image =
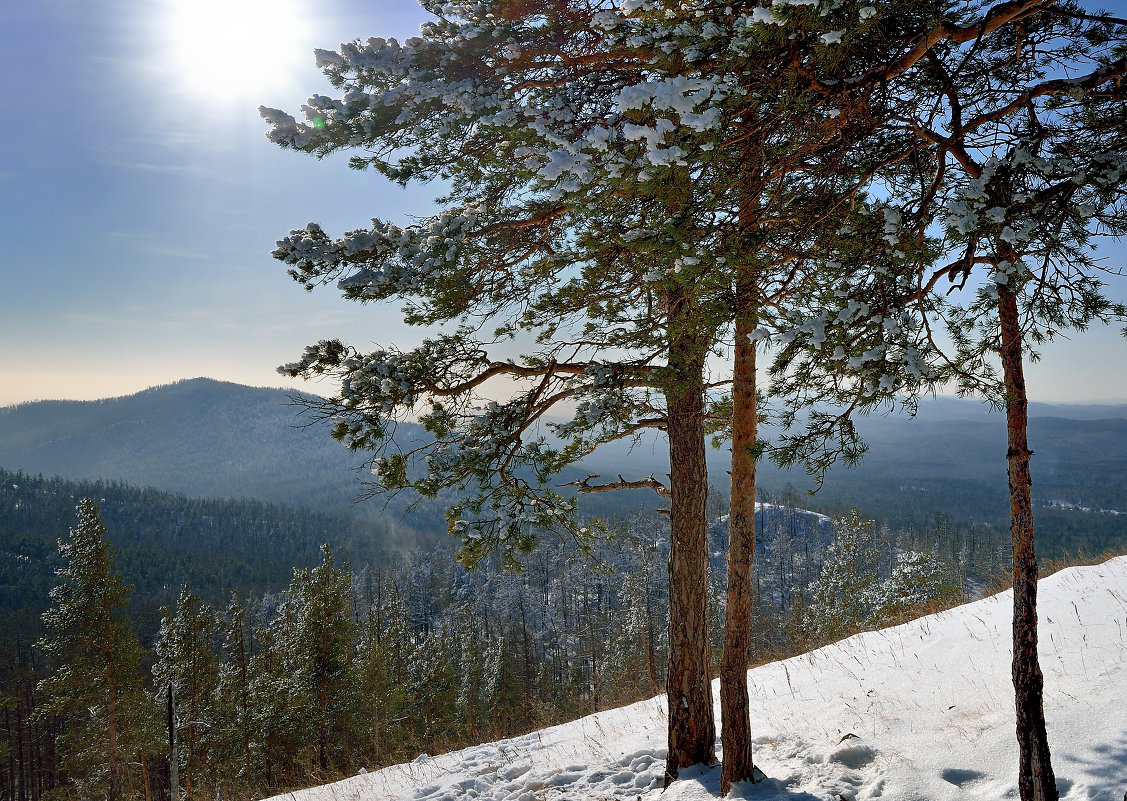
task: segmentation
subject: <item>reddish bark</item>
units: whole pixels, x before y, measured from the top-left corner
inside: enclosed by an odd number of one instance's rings
[[[756,456],[755,447],[757,434],[756,381],[756,351],[750,335],[755,326],[754,315],[740,313],[736,322],[733,390],[731,492],[728,526],[729,542],[725,622],[720,680],[723,761],[721,775],[721,793],[725,796],[735,782],[754,780],[747,678],[747,657],[751,631],[755,537]],[[741,310],[749,308],[749,288],[742,282],[737,288],[737,305]]]
[[[1051,764],[1043,705],[1043,678],[1039,663],[1037,647],[1037,590],[1038,568],[1035,554],[1034,529],[1031,501],[1030,452],[1027,437],[1027,395],[1024,378],[1022,342],[1016,294],[1007,287],[999,289],[999,314],[1001,330],[1001,357],[1005,381],[1008,442],[1008,477],[1011,511],[1011,532],[1013,548],[1013,652],[1012,673],[1016,704],[1016,729],[1019,746],[1019,790],[1021,801],[1056,801],[1059,797]]]

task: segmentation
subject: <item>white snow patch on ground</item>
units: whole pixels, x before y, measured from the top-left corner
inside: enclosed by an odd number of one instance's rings
[[[885,798],[897,801],[1016,798],[1017,753],[1011,671],[1011,596],[1008,592],[894,628],[858,635],[824,648],[748,672],[756,764],[768,777],[759,783],[737,785],[730,797],[755,800],[826,801]],[[693,768],[662,794],[666,734],[665,699],[660,697],[523,736],[395,766],[328,785],[278,797],[293,801],[383,801],[390,798],[417,801],[524,801],[585,800],[702,801],[719,796],[719,768]],[[1065,801],[1122,801],[1127,790],[1127,556],[1096,566],[1064,570],[1040,582],[1040,656],[1045,678],[1045,706],[1057,785]]]

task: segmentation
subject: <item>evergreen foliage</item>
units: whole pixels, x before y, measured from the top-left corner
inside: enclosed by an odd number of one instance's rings
[[[230,602],[223,614],[217,617],[217,628],[222,634],[218,672],[213,693],[214,730],[209,733],[209,760],[213,768],[215,784],[229,790],[237,797],[250,801],[255,797],[257,753],[252,755],[252,750],[257,744],[257,731],[254,726],[251,668],[251,636],[248,629],[246,609],[236,596]]]
[[[845,516],[834,519],[836,538],[829,548],[820,574],[809,590],[805,607],[803,627],[810,637],[820,640],[832,639],[838,632],[854,630],[872,615],[874,590],[879,581],[878,566],[879,559],[873,521],[865,519],[854,509]]]
[[[247,596],[276,591],[290,580],[293,568],[316,565],[321,544],[332,539],[359,562],[377,561],[388,546],[384,527],[366,522],[266,504],[258,501],[190,498],[112,481],[73,482],[0,470],[0,621],[0,640],[12,642],[17,631],[31,641],[42,631],[38,618],[47,606],[54,575],[61,563],[55,542],[71,523],[75,504],[84,496],[97,499],[118,568],[135,590],[129,604],[129,614],[146,637],[154,636],[163,616],[161,606],[173,607],[185,582],[208,604],[225,604],[232,589]]]
[[[157,740],[156,707],[143,690],[140,673],[141,645],[120,611],[126,606],[130,589],[115,568],[97,505],[87,497],[78,504],[78,524],[70,529],[70,539],[58,541],[64,564],[58,574],[61,581],[51,592],[52,607],[44,616],[46,632],[39,644],[55,671],[39,684],[46,701],[37,713],[62,720],[62,731],[57,741],[61,769],[81,796],[105,797],[111,801],[141,795],[146,778],[142,766],[154,751]]]
[[[522,560],[522,573],[506,573],[492,560],[469,572],[443,547],[383,558],[351,571],[329,550],[317,566],[297,570],[283,590],[214,610],[186,587],[155,633],[157,660],[151,693],[163,701],[169,676],[177,677],[181,785],[196,799],[222,794],[246,800],[476,742],[502,738],[662,691],[665,679],[669,606],[663,566],[669,555],[663,520],[640,513],[615,526],[616,538],[596,545],[594,565],[580,550],[546,540]],[[756,563],[757,600],[751,658],[758,661],[792,653],[808,641],[798,621],[810,621],[810,581],[818,576],[834,539],[827,520],[793,506],[793,492],[759,507],[756,527],[764,533]],[[64,732],[68,720],[46,712],[34,686],[43,673],[14,649],[0,665],[1,692],[9,701],[0,716],[0,738],[10,743],[11,768],[0,762],[0,785],[24,789],[33,801],[68,777],[52,765],[55,734]],[[997,539],[942,518],[916,530],[879,529],[875,541],[878,583],[887,584],[899,555],[932,548],[972,592],[1000,567]],[[163,787],[163,737],[159,737],[158,756],[146,755],[154,793]],[[720,562],[725,549],[725,527],[720,519],[711,527],[709,548]],[[862,628],[884,624],[874,605]],[[718,603],[712,637],[717,646],[723,606]],[[710,591],[719,602],[725,597],[722,579]],[[324,766],[319,755],[322,731],[328,735]]]
[[[187,799],[206,796],[198,787],[214,786],[217,778],[214,761],[218,750],[215,742],[221,723],[213,714],[213,698],[219,683],[218,659],[214,647],[216,616],[212,609],[204,603],[185,585],[173,611],[165,609],[155,650],[157,659],[153,668],[154,686],[158,694],[167,693],[170,685],[173,689],[176,712],[180,722],[177,733],[179,763],[178,776]]]
[[[947,262],[937,268],[921,264],[919,285],[931,288],[944,278],[963,289],[974,278],[974,297],[947,315],[948,330],[955,345],[949,373],[963,391],[979,392],[1006,411],[1008,475],[1014,586],[1014,648],[1012,670],[1015,687],[1019,749],[1018,787],[1022,801],[1054,801],[1058,797],[1042,705],[1043,679],[1037,658],[1037,569],[1024,361],[1037,356],[1035,347],[1066,329],[1082,330],[1095,322],[1127,322],[1127,306],[1107,297],[1101,266],[1088,251],[1093,238],[1127,235],[1127,91],[1122,80],[1127,73],[1127,22],[1087,11],[1076,2],[1057,5],[1030,3],[1020,23],[970,46],[933,54],[922,106],[901,111],[919,142],[919,155],[908,183],[929,188],[909,204],[918,230],[941,221]],[[893,193],[906,184],[891,180]]]
[[[316,406],[338,422],[333,434],[354,449],[372,448],[379,492],[412,488],[426,497],[457,487],[447,518],[469,565],[496,549],[510,565],[531,548],[535,531],[560,527],[583,539],[594,528],[577,524],[572,503],[544,483],[598,446],[657,427],[669,439],[670,486],[649,477],[592,484],[595,475],[576,483],[580,493],[647,487],[671,499],[669,779],[686,765],[713,760],[712,711],[708,692],[704,424],[707,356],[734,326],[737,356],[755,357],[745,346],[799,321],[831,342],[841,372],[801,395],[828,398],[853,410],[891,401],[897,388],[929,382],[916,318],[902,315],[899,299],[915,287],[902,280],[920,248],[872,249],[882,214],[862,196],[866,175],[887,157],[856,146],[866,126],[837,121],[836,99],[803,86],[839,84],[853,67],[825,46],[839,41],[853,9],[789,7],[777,18],[804,35],[780,36],[754,14],[714,13],[697,3],[592,4],[566,1],[537,7],[498,2],[427,4],[435,18],[407,43],[374,38],[318,53],[319,64],[344,97],[311,97],[303,124],[279,109],[261,109],[274,143],[318,155],[348,149],[353,167],[372,167],[399,183],[447,179],[442,211],[407,228],[383,221],[333,240],[315,222],[289,234],[273,253],[307,289],[333,281],[347,298],[364,302],[400,300],[408,322],[452,328],[407,352],[392,347],[365,354],[335,339],[311,345],[286,375],[338,377],[341,393]],[[755,499],[753,460],[757,457],[754,371],[737,368],[730,414],[722,402],[714,416],[730,417],[735,440],[733,474],[748,475],[733,494],[733,564],[727,590],[732,643],[745,639],[754,541],[741,506]],[[861,452],[847,416],[811,414],[812,432],[788,439],[784,459],[825,467],[841,452],[851,461]],[[863,24],[849,51],[870,62],[893,57],[905,39]],[[393,442],[395,424],[420,410],[434,442]],[[745,691],[739,652],[723,671],[724,696]],[[544,417],[564,402],[576,410],[569,423],[548,425]],[[516,335],[536,341],[531,353],[513,357]],[[802,358],[795,345],[778,369],[784,373]],[[826,325],[848,301],[847,327]],[[752,776],[749,755],[737,770],[737,780]],[[507,378],[502,401],[486,390]],[[540,434],[546,426],[562,441],[558,445]],[[889,360],[911,369],[879,370]]]
[[[913,612],[938,606],[950,606],[964,597],[959,587],[951,578],[949,568],[941,563],[929,552],[909,551],[896,554],[896,565],[891,574],[881,582],[874,604],[874,612],[882,620],[898,620]]]
[[[801,637],[815,643],[831,641],[845,634],[901,620],[927,609],[951,605],[963,599],[963,593],[953,578],[952,566],[943,564],[931,552],[903,551],[895,547],[891,531],[883,527],[878,537],[876,524],[853,509],[847,514],[834,519],[835,539],[828,549],[818,577],[808,588],[796,617],[796,623]],[[884,561],[882,551],[887,546],[891,562]]]
[[[289,602],[295,609],[292,629],[283,630],[273,644],[281,651],[276,653],[296,684],[295,695],[291,702],[301,713],[311,731],[303,734],[303,741],[316,743],[316,765],[319,772],[326,773],[342,763],[354,745],[349,741],[350,721],[355,714],[357,700],[354,693],[352,646],[354,625],[351,598],[351,578],[350,573],[335,566],[331,546],[325,545],[322,550],[322,563],[311,569],[295,571],[289,592]]]

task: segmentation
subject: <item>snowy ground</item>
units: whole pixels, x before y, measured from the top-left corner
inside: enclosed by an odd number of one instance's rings
[[[736,785],[732,798],[800,801],[883,798],[898,801],[1017,798],[1014,776],[1017,761],[1012,690],[1009,677],[1011,595],[1007,593],[883,631],[862,634],[808,654],[760,667],[749,673],[756,761],[768,778],[757,784]],[[284,797],[292,801],[472,800],[521,801],[581,800],[701,801],[719,796],[719,768],[693,769],[662,794],[665,724],[664,698],[658,698],[524,736],[393,767]],[[1046,682],[1045,704],[1055,771],[1063,800],[1123,801],[1127,786],[1127,556],[1097,566],[1067,569],[1040,582],[1041,662]]]

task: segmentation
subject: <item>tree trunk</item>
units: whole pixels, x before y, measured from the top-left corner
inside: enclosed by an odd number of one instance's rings
[[[1016,702],[1016,728],[1019,745],[1019,789],[1021,801],[1058,801],[1058,794],[1051,764],[1043,706],[1043,677],[1039,666],[1036,605],[1038,570],[1035,554],[1034,527],[1031,504],[1030,452],[1027,439],[1027,396],[1023,372],[1023,353],[1016,293],[1004,287],[999,289],[999,312],[1001,331],[1001,357],[1005,381],[1008,442],[1008,477],[1011,511],[1011,530],[1013,553],[1013,652],[1012,673]]]
[[[328,725],[327,716],[328,701],[329,643],[328,622],[324,620],[321,623],[321,633],[319,677],[318,742],[317,747],[318,757],[319,777],[324,777],[328,767],[327,749],[328,745]]]
[[[13,786],[18,787],[18,793],[20,801],[26,801],[27,797],[26,763],[27,759],[25,753],[23,733],[25,722],[22,712],[17,704],[17,719],[14,742],[15,746],[14,752],[19,765],[17,779],[13,774]],[[9,761],[13,751],[9,750]],[[5,717],[9,713],[5,708]]]
[[[153,801],[152,786],[146,757],[143,751],[139,754],[139,758],[143,779],[143,784],[145,796],[145,801]]]
[[[692,303],[683,289],[671,291],[669,363],[672,378],[665,390],[668,418],[667,428],[671,469],[671,549],[669,561],[670,596],[668,697],[668,751],[665,781],[667,785],[676,778],[681,768],[715,762],[715,721],[712,706],[708,618],[707,479],[705,458],[703,369],[707,352],[707,336],[694,328]]]
[[[242,746],[246,787],[246,801],[251,801],[254,795],[251,768],[251,760],[249,718],[249,693],[248,656],[246,652],[246,643],[242,626],[242,617],[236,619],[240,628],[238,644],[239,650],[240,692],[240,726],[242,737]]]
[[[755,325],[755,316],[745,311],[750,308],[749,288],[742,280],[737,287],[737,312],[733,388],[732,453],[727,586],[720,685],[723,760],[721,776],[721,794],[726,795],[735,782],[754,780],[747,675],[748,644],[750,640],[755,539],[756,458],[755,449],[757,430],[756,385],[756,351],[750,335]]]
[[[650,682],[650,691],[655,692],[660,688],[661,684],[658,676],[656,663],[655,634],[653,607],[650,589],[649,572],[646,561],[642,561],[645,610],[645,652],[647,675]],[[647,559],[643,552],[642,559]]]
[[[168,702],[169,752],[168,762],[169,766],[169,795],[170,801],[179,801],[178,751],[177,746],[175,705],[174,690],[171,680],[168,686]]]
[[[107,589],[109,568],[108,558],[103,555],[103,561],[99,564],[101,593],[100,606],[103,639],[102,656],[105,662],[106,701],[107,705],[106,719],[107,753],[109,760],[109,782],[108,797],[109,801],[116,801],[121,797],[123,761],[120,757],[118,739],[117,692],[114,656],[111,645],[114,639],[111,630],[112,622],[110,600]]]

